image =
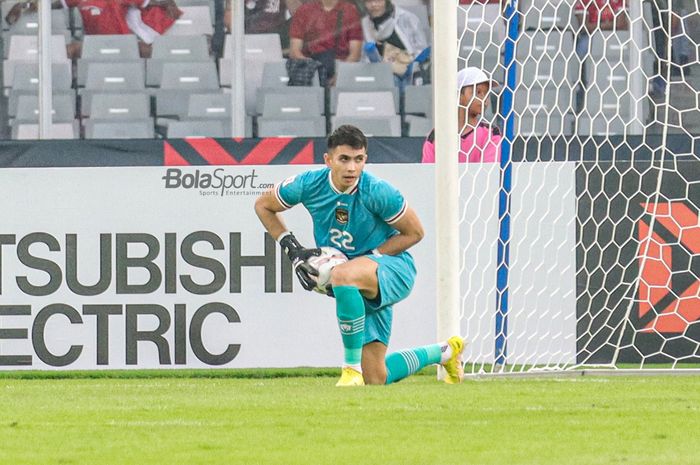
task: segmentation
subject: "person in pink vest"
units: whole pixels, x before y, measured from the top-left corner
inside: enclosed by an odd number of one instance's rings
[[[489,102],[488,95],[491,87],[499,86],[497,82],[490,79],[481,69],[474,67],[467,67],[458,72],[457,81],[460,93],[458,112],[458,126],[461,136],[461,148],[459,154],[459,163],[499,162],[500,156],[500,144],[502,136],[498,128],[481,121],[481,117]],[[434,140],[435,134],[434,129],[427,137],[423,145],[422,158],[422,163],[435,163],[435,147]]]

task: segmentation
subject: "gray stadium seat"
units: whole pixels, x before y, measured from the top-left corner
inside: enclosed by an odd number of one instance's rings
[[[406,114],[410,114],[428,116],[432,117],[433,107],[433,89],[432,85],[425,85],[421,86],[406,86],[405,91],[405,99],[404,110]]]
[[[632,124],[630,120],[619,115],[609,116],[603,115],[599,115],[594,117],[584,116],[579,116],[576,120],[576,133],[580,136],[606,136],[610,135],[623,134],[627,131],[627,134],[631,134]]]
[[[565,29],[571,27],[573,16],[573,0],[522,0],[519,4],[519,9],[523,15],[523,28],[526,30],[545,30],[555,28]]]
[[[375,118],[341,117],[332,117],[332,128],[334,129],[345,124],[350,124],[355,126],[364,132],[366,136],[370,137],[374,136],[379,137],[401,137],[401,122],[399,116],[389,117]]]
[[[611,88],[621,93],[628,88],[628,82],[630,75],[630,66],[621,62],[611,62],[604,60],[595,63],[591,60],[587,59],[584,64],[584,71],[589,88],[596,88],[601,91]]]
[[[464,31],[469,31],[470,33],[483,32],[489,33],[493,32],[498,39],[498,43],[502,42],[506,36],[505,25],[503,22],[499,4],[482,4],[474,1],[473,3],[459,6],[457,13],[457,28],[459,35]]]
[[[167,138],[200,137],[225,137],[230,133],[226,129],[226,124],[223,120],[174,121],[169,124],[167,128]]]
[[[134,62],[121,63],[93,62],[88,65],[85,88],[79,89],[81,108],[91,108],[91,103],[92,95],[99,93],[111,93],[134,92],[145,91],[145,72],[143,62],[138,63]]]
[[[407,116],[407,122],[409,125],[409,131],[408,135],[411,137],[426,137],[432,130],[434,126],[433,120],[429,118],[418,117],[413,115],[410,119]]]
[[[267,118],[278,119],[302,119],[312,117],[317,117],[323,115],[323,109],[317,100],[308,98],[304,95],[294,94],[277,94],[269,94],[265,99],[262,111],[262,116]]]
[[[324,113],[325,100],[324,89],[320,87],[298,87],[281,87],[259,88],[257,90],[255,114],[262,114],[266,99],[271,96],[277,96],[295,98],[297,97],[306,99],[315,100]]]
[[[36,63],[38,55],[38,47],[37,36],[27,35],[11,35],[9,43],[8,58],[3,63],[3,87],[12,87],[12,83],[15,65],[19,62],[31,62]],[[60,35],[53,35],[51,39],[51,59],[52,63],[58,63],[69,62],[67,57],[64,37]]]
[[[339,116],[368,117],[372,118],[384,116],[393,116],[398,113],[392,92],[385,91],[379,92],[339,92],[336,113]]]
[[[145,89],[145,72],[143,62],[117,62],[93,62],[88,65],[85,85],[85,89],[105,91],[120,91],[126,89]]]
[[[629,62],[629,58],[630,50],[632,45],[630,31],[608,31],[596,30],[590,35],[589,48],[589,57],[595,61],[599,61],[604,58],[607,60]]]
[[[460,44],[459,57],[466,61],[466,66],[473,66],[478,67],[489,74],[493,74],[498,67],[500,62],[500,53],[501,43],[494,33],[486,31],[472,32],[466,30],[461,37]]]
[[[152,119],[135,120],[124,121],[98,120],[88,119],[85,125],[85,139],[145,139],[154,137],[154,129]]]
[[[268,88],[287,87],[289,82],[288,74],[286,68],[286,61],[281,61],[264,62],[262,76],[262,82],[261,86],[264,88]],[[319,84],[318,74],[315,72],[312,82],[312,86],[318,86]]]
[[[82,116],[88,116],[94,119],[109,120],[118,120],[145,119],[150,117],[150,97],[146,92],[136,93],[98,93],[93,95],[89,107],[82,107]]]
[[[64,94],[58,94],[52,96],[52,121],[56,123],[71,122],[75,119],[75,99],[72,95]],[[15,116],[16,121],[21,122],[37,122],[39,118],[39,100],[37,94],[19,95],[17,101],[17,110]]]
[[[359,63],[337,62],[337,73],[336,88],[343,90],[366,91],[385,90],[394,88],[394,81],[392,69],[390,63]]]
[[[516,50],[516,56],[519,62],[527,58],[535,58],[539,60],[547,58],[552,59],[558,58],[567,59],[575,57],[574,42],[573,32],[552,30],[553,31],[526,31],[522,32],[518,40]]]
[[[198,6],[182,6],[179,8],[183,11],[183,15],[175,22],[171,28],[166,31],[164,35],[213,35],[212,17],[210,7],[208,6],[196,5]]]
[[[268,119],[262,117],[258,119],[258,137],[322,137],[326,135],[325,119],[321,117],[317,118],[309,118],[301,120],[294,120],[286,119],[282,120]]]
[[[38,94],[38,64],[30,62],[17,62],[14,67],[13,83],[12,87],[8,92],[8,113],[11,117],[16,113],[17,105],[17,98],[19,95],[34,94]],[[58,63],[52,63],[52,86],[54,95],[63,94],[70,94],[75,100],[75,93],[71,88],[71,66],[69,61]]]
[[[137,63],[144,67],[143,61],[139,55],[138,41],[135,35],[86,35],[83,40],[81,58],[77,60],[77,85],[81,87],[85,86],[87,75],[87,70],[91,63],[99,62],[120,63]]]
[[[547,116],[533,115],[531,112],[525,111],[521,114],[516,116],[516,127],[515,132],[524,137],[533,136],[548,135],[555,137],[565,135],[573,135],[573,130],[574,116],[570,114],[561,115],[557,114]]]
[[[281,40],[279,34],[246,34],[244,37],[244,53],[246,59],[250,59],[264,61],[277,61],[283,59]],[[224,53],[225,58],[231,58],[232,40],[231,35],[227,35]]]
[[[146,86],[161,86],[162,72],[163,64],[167,62],[181,62],[185,61],[196,62],[210,61],[207,41],[205,36],[200,35],[198,36],[158,36],[153,44],[153,48],[152,57],[146,61]]]
[[[231,101],[230,96],[219,93],[198,93],[189,95],[187,118],[218,119],[225,119],[230,121],[231,117]]]
[[[11,125],[11,138],[17,140],[35,140],[39,138],[39,125],[36,123],[31,123],[14,121]],[[58,123],[53,123],[50,132],[50,139],[77,139],[79,136],[79,125],[77,121],[72,122]]]
[[[188,112],[189,94],[206,92],[213,93],[220,91],[214,61],[204,62],[168,62],[163,65],[163,77],[160,88],[155,90],[156,104],[156,115],[161,116],[183,116]]]
[[[330,90],[330,114],[335,114],[337,110],[338,100],[338,96],[341,92],[344,93],[365,92],[363,91],[349,90],[345,89],[341,89],[337,87],[332,87]],[[398,88],[394,86],[394,88],[383,90],[391,92],[394,98],[394,109],[400,109],[400,94]]]

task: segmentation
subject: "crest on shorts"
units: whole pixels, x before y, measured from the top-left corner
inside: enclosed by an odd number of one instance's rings
[[[349,215],[348,210],[340,208],[336,208],[335,211],[335,217],[336,221],[340,224],[347,224],[349,217]]]

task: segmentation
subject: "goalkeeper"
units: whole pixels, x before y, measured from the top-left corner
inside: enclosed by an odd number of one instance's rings
[[[402,351],[386,355],[391,331],[393,305],[407,297],[413,286],[416,273],[413,258],[407,250],[423,238],[423,228],[414,210],[407,206],[401,193],[385,181],[363,171],[367,158],[367,140],[364,134],[354,126],[344,125],[336,129],[327,139],[326,168],[306,172],[289,178],[258,198],[255,205],[256,213],[266,229],[280,244],[293,263],[296,274],[305,289],[310,290],[316,285],[314,278],[316,272],[305,261],[312,256],[320,254],[320,249],[305,249],[286,228],[280,213],[300,203],[308,210],[312,218],[316,246],[333,246],[348,256],[349,261],[332,269],[330,282],[336,305],[336,314],[344,349],[344,363],[338,386],[357,386],[366,384],[389,384],[404,378],[431,364],[441,363],[447,370],[446,382],[453,384],[461,381],[463,374],[461,355],[464,343],[460,336],[454,336],[446,342]]]

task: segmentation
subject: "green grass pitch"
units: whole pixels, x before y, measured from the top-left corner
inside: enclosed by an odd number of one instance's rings
[[[415,376],[393,386],[335,389],[335,371],[238,371],[217,371],[56,374],[0,373],[0,464],[401,464],[531,464],[535,465],[602,464],[700,464],[700,376],[547,378],[467,380],[461,385],[450,386],[437,382],[431,373]]]

